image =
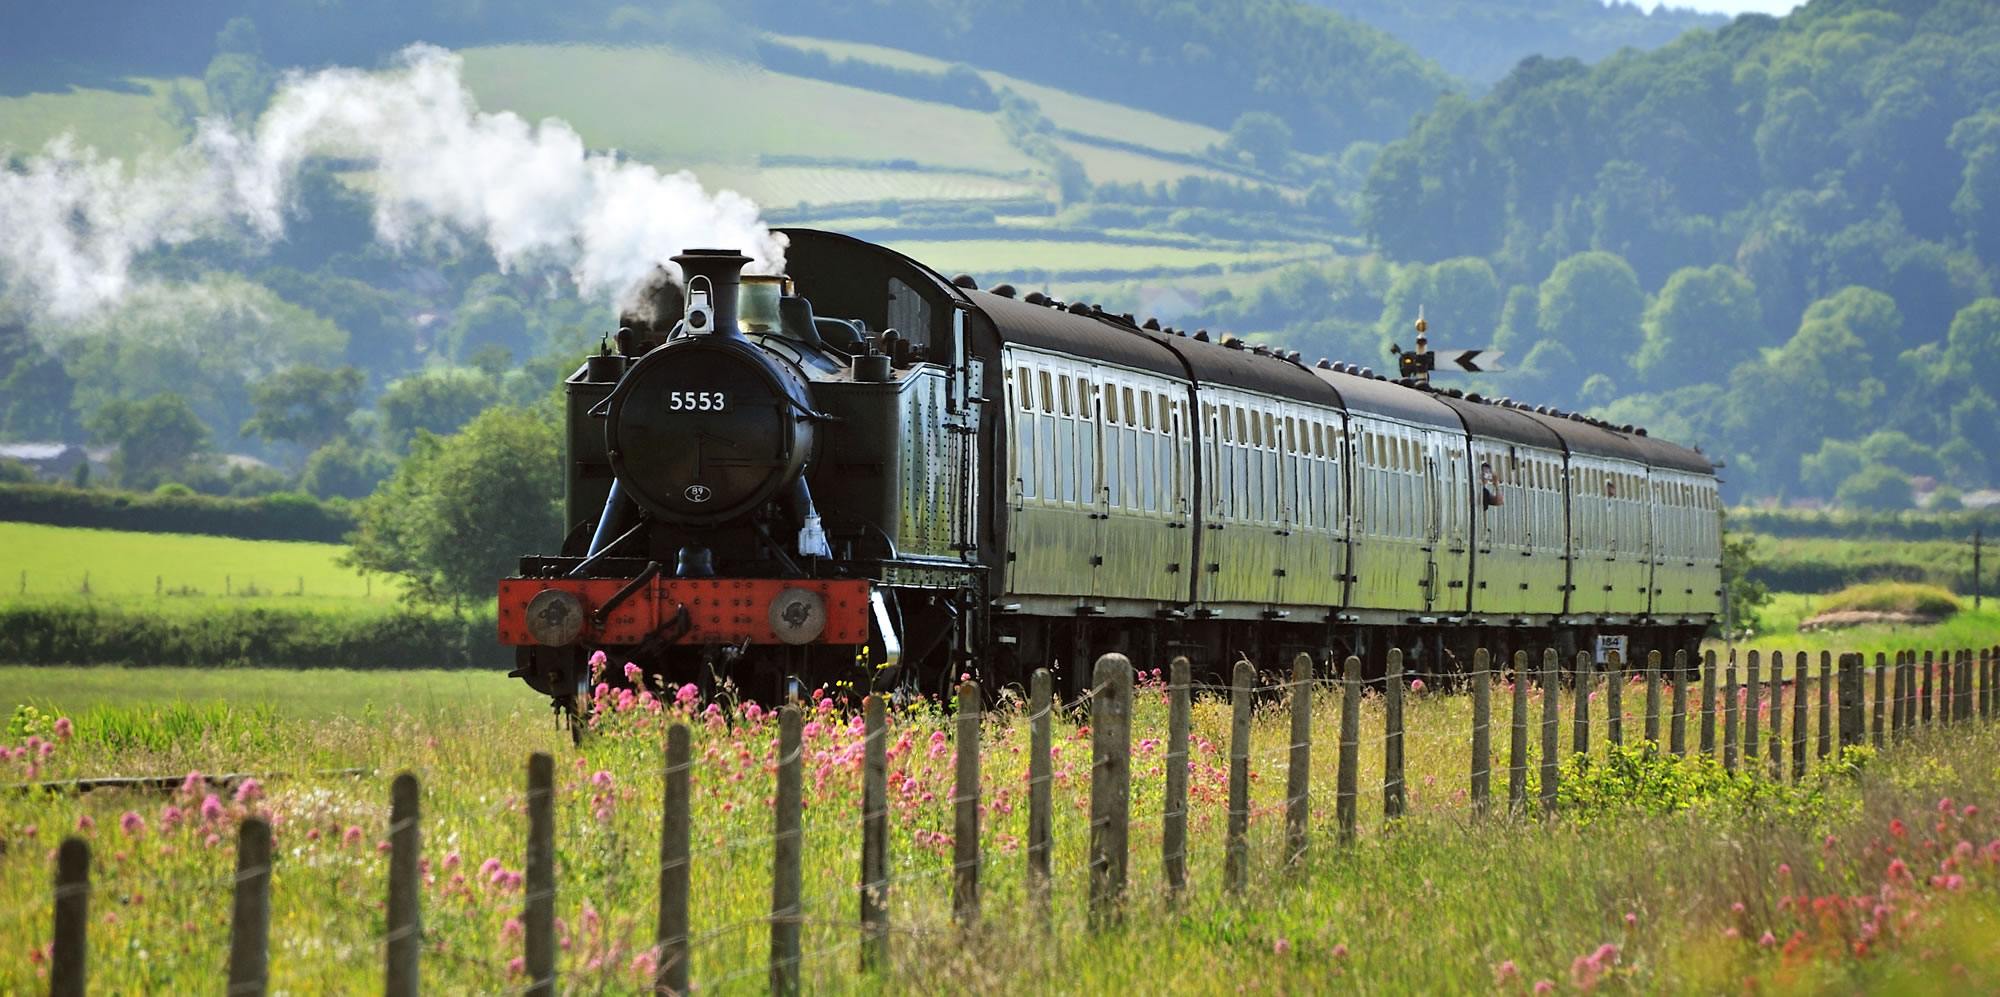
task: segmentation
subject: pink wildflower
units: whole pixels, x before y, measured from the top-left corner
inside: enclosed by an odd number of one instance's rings
[[[1348,955],[1348,947],[1343,943],[1336,943],[1333,947],[1331,951],[1332,956],[1337,959],[1346,959]]]
[[[189,797],[197,796],[205,787],[206,783],[204,775],[198,771],[190,771],[184,779],[179,791],[183,795]]]
[[[654,955],[650,950],[637,954],[630,963],[631,972],[643,980],[650,982],[655,974],[657,967],[657,962]]]
[[[357,845],[361,842],[363,835],[362,830],[357,826],[350,825],[343,833],[342,842],[344,846],[352,846]]]
[[[1422,679],[1413,679],[1410,684],[1410,690],[1414,693],[1422,693],[1425,689],[1425,685]]]
[[[86,814],[79,817],[77,823],[77,829],[80,831],[86,831],[93,830],[95,826],[93,818]]]
[[[592,785],[601,790],[607,790],[611,788],[613,784],[613,775],[607,770],[598,770],[591,778]]]
[[[200,806],[200,812],[203,819],[211,822],[220,820],[224,814],[223,805],[217,795],[211,793],[205,797]]]
[[[1636,913],[1629,912],[1625,914],[1624,919],[1628,929],[1637,927],[1638,921],[1638,917]]]
[[[524,934],[524,924],[516,918],[509,917],[503,921],[501,929],[501,937],[503,941],[516,941],[522,938]]]
[[[1539,979],[1533,986],[1533,993],[1539,995],[1545,995],[1554,993],[1555,987],[1553,983],[1547,979]]]
[[[677,702],[684,705],[693,704],[699,697],[699,689],[692,683],[688,683],[681,686],[676,694]]]
[[[1275,939],[1273,946],[1273,952],[1277,955],[1287,955],[1291,950],[1292,946],[1288,939],[1280,936]]]
[[[260,781],[254,778],[247,778],[239,785],[235,795],[236,802],[247,805],[254,802],[264,796]]]
[[[145,821],[140,815],[133,811],[128,811],[120,818],[120,828],[127,836],[136,837],[143,835],[145,828]]]
[[[455,851],[451,851],[444,857],[443,864],[443,868],[448,871],[454,870],[460,867],[462,863],[462,858],[459,852]]]
[[[55,721],[53,732],[59,739],[67,741],[73,736],[73,728],[71,720],[67,717],[60,717]]]
[[[1494,969],[1495,986],[1502,986],[1519,977],[1519,970],[1516,964],[1511,960],[1505,960]]]
[[[516,956],[507,962],[507,967],[510,974],[517,975],[525,975],[525,962],[524,957]]]
[[[623,669],[626,680],[630,683],[636,686],[640,684],[642,676],[642,669],[635,663],[627,662]]]
[[[1758,944],[1763,947],[1769,947],[1775,945],[1776,941],[1774,934],[1768,930],[1759,937]]]
[[[1938,810],[1941,814],[1950,814],[1955,808],[1952,801],[1948,796],[1940,799],[1937,806]]]

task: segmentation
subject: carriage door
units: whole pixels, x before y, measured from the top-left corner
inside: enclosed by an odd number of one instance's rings
[[[1470,571],[1470,514],[1472,495],[1468,466],[1462,445],[1447,435],[1438,446],[1444,472],[1438,486],[1442,528],[1432,560],[1439,565],[1440,580],[1437,586],[1445,612],[1468,612],[1467,588]]]
[[[1424,476],[1417,489],[1424,502],[1424,540],[1422,546],[1424,569],[1422,588],[1425,612],[1432,611],[1440,596],[1441,583],[1437,553],[1442,529],[1443,503],[1440,499],[1441,482],[1437,455],[1427,440],[1421,440],[1424,455],[1422,469]]]

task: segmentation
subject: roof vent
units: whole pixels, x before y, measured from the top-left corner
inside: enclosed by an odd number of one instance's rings
[[[1002,283],[994,286],[990,292],[996,295],[1007,298],[1015,298],[1017,291],[1013,285],[1006,283]]]
[[[1634,431],[1635,435],[1642,437],[1647,437],[1648,433],[1647,429],[1643,427],[1637,427]]]
[[[1316,364],[1316,369],[1328,370],[1333,369],[1333,366],[1327,358],[1321,357]]]
[[[1039,291],[1030,291],[1021,299],[1026,303],[1036,305],[1041,305],[1046,304],[1049,300],[1046,295]]]
[[[1067,309],[1071,314],[1083,315],[1090,312],[1090,307],[1081,302],[1074,302],[1067,305]]]
[[[1222,344],[1225,348],[1241,351],[1245,348],[1245,343],[1241,338],[1231,334],[1225,334]]]
[[[1465,399],[1469,402],[1476,403],[1483,403],[1487,400],[1477,393],[1470,393],[1465,395]]]
[[[1192,336],[1196,341],[1208,342],[1210,338],[1208,331],[1205,329],[1200,329]]]
[[[968,274],[961,273],[954,276],[951,280],[952,285],[962,288],[977,290],[978,286],[976,280]]]
[[[1260,356],[1268,356],[1272,354],[1272,351],[1268,345],[1261,343],[1257,343],[1252,348],[1252,352]]]
[[[1150,317],[1143,323],[1142,328],[1153,331],[1161,331],[1161,326],[1157,318]]]

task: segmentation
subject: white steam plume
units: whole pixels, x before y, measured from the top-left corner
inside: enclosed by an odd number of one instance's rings
[[[377,236],[392,245],[460,234],[483,242],[504,268],[531,262],[566,266],[581,296],[610,300],[644,278],[671,255],[687,247],[739,248],[756,260],[751,270],[782,272],[784,241],[761,222],[754,202],[731,191],[708,194],[689,172],[663,174],[650,166],[590,152],[570,125],[552,118],[533,126],[513,113],[482,113],[461,80],[461,60],[445,50],[420,44],[401,52],[397,69],[380,75],[344,68],[288,77],[252,133],[239,133],[221,121],[204,120],[194,141],[164,157],[141,159],[129,174],[121,163],[59,138],[17,171],[0,169],[0,285],[15,309],[55,318],[76,318],[117,300],[131,283],[130,265],[137,253],[211,234],[246,230],[267,240],[282,237],[294,179],[302,162],[321,154],[371,161]]]

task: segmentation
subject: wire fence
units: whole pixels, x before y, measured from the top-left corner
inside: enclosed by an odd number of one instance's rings
[[[1227,894],[1243,893],[1252,876],[1299,866],[1315,848],[1340,847],[1406,819],[1419,804],[1467,821],[1560,813],[1562,760],[1628,741],[1667,756],[1719,756],[1722,767],[1761,778],[1797,781],[1851,745],[1896,746],[1924,729],[1990,721],[2000,708],[2000,648],[1877,656],[1872,669],[1860,654],[1669,658],[1654,652],[1630,670],[1617,657],[1477,653],[1462,696],[1427,695],[1390,650],[1380,683],[1364,683],[1359,657],[1334,666],[1299,654],[1287,678],[1238,662],[1227,685],[1190,681],[1188,660],[1175,658],[1163,679],[1146,678],[1119,654],[1098,659],[1091,687],[1075,700],[1088,718],[1063,745],[1089,740],[1088,795],[1057,800],[1082,788],[1054,771],[1053,722],[1062,711],[1047,671],[1035,673],[1026,705],[986,709],[976,681],[958,687],[945,803],[891,828],[890,749],[914,750],[874,696],[854,722],[864,732],[833,757],[861,766],[859,811],[804,810],[806,767],[833,754],[806,744],[807,709],[781,709],[766,768],[772,789],[769,834],[743,834],[740,822],[714,842],[694,836],[691,784],[728,767],[713,749],[697,760],[687,723],[666,727],[658,862],[647,871],[657,882],[657,929],[644,949],[598,953],[586,967],[565,966],[557,913],[557,764],[547,753],[530,756],[524,794],[426,813],[416,775],[395,777],[378,847],[387,855],[386,895],[358,879],[348,885],[354,905],[383,911],[375,947],[387,995],[421,993],[427,962],[447,962],[497,994],[556,994],[568,973],[597,972],[612,955],[642,969],[656,994],[736,988],[761,977],[772,994],[801,993],[806,969],[853,962],[863,973],[888,970],[900,941],[979,931],[990,900],[1047,922],[1061,886],[1065,904],[1081,900],[1092,927],[1114,924],[1141,895],[1173,903],[1203,879]],[[422,849],[427,830],[500,819],[521,823],[520,921],[503,935],[517,952],[470,953],[425,934],[424,905],[446,903]],[[208,905],[230,896],[228,993],[263,994],[270,988],[272,873],[294,859],[274,847],[271,820],[251,814],[236,824],[235,872],[192,883],[184,876],[121,875],[117,889],[199,894]],[[0,927],[53,914],[47,973],[52,995],[87,992],[93,844],[73,835],[59,846],[51,902],[0,910]],[[770,854],[769,909],[720,919],[694,905],[693,870],[746,854]],[[983,883],[1000,863],[981,831],[988,809],[1018,790],[1027,792],[1027,840],[1008,850],[1026,874]],[[804,846],[858,841],[854,876],[806,891]],[[1019,786],[994,785],[981,768],[988,750],[1027,724],[1032,748]],[[1134,708],[1140,696],[1164,698],[1167,729],[1142,732],[1134,780]],[[1288,718],[1285,736],[1255,744],[1260,712],[1265,732]],[[1157,867],[1134,876],[1134,854],[1157,855]],[[1407,763],[1412,752],[1430,763],[1413,785]],[[1254,849],[1252,825],[1281,823]],[[1340,717],[1332,738],[1315,729],[1330,712]],[[935,847],[897,851],[891,844],[913,838]],[[1466,781],[1439,785],[1438,763]],[[1219,850],[1209,827],[1223,824]]]

